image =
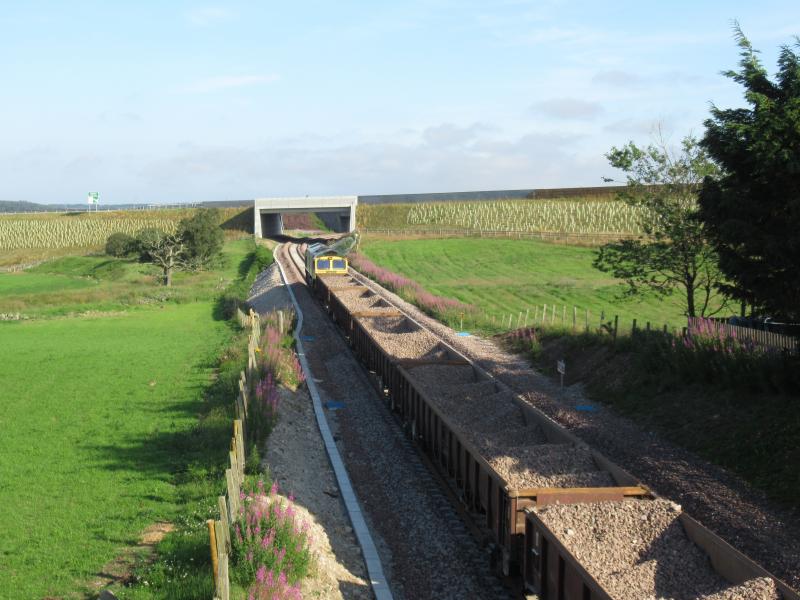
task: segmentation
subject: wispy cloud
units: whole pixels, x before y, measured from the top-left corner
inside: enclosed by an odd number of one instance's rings
[[[537,103],[530,108],[532,112],[559,119],[584,120],[590,120],[594,119],[604,112],[602,107],[599,103],[573,98],[555,98]]]
[[[592,83],[608,85],[614,87],[625,87],[636,86],[642,82],[642,78],[637,74],[617,69],[599,72],[592,77]]]
[[[225,21],[231,18],[233,14],[229,9],[219,6],[205,6],[203,7],[197,7],[188,11],[185,16],[189,23],[195,26],[207,26],[218,22]]]
[[[233,75],[212,77],[200,80],[181,88],[181,91],[188,93],[206,93],[235,88],[271,83],[276,81],[280,78],[274,74],[267,75]]]

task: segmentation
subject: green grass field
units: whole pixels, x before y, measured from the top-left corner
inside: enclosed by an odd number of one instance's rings
[[[187,496],[204,495],[212,506],[214,498],[205,485],[176,485],[186,477],[187,461],[197,452],[198,416],[208,409],[202,392],[210,385],[216,355],[233,334],[229,323],[220,319],[215,301],[220,288],[238,276],[252,241],[227,243],[224,264],[212,272],[182,275],[170,297],[156,300],[165,290],[154,283],[138,263],[98,257],[64,258],[20,274],[0,274],[0,307],[25,301],[25,310],[41,318],[21,322],[0,322],[0,380],[2,384],[0,419],[0,504],[5,508],[0,528],[0,597],[11,600],[50,596],[77,597],[103,567],[138,539],[147,526],[159,521],[184,522]],[[65,294],[84,316],[63,317],[56,298]],[[224,456],[229,419],[218,420],[223,439],[208,444]],[[138,287],[148,302],[131,304],[131,287]],[[205,481],[202,465],[197,480]],[[102,288],[102,298],[91,295]],[[201,456],[198,465],[209,459]]]
[[[541,317],[543,304],[548,304],[548,323],[553,305],[557,306],[556,323],[560,323],[564,305],[567,307],[567,324],[571,326],[573,305],[578,308],[578,324],[584,324],[586,308],[590,311],[590,320],[598,324],[602,311],[608,321],[618,314],[621,328],[629,328],[634,317],[642,325],[649,321],[658,326],[665,324],[676,327],[686,325],[678,295],[665,299],[649,296],[636,300],[619,298],[621,288],[619,281],[592,267],[594,250],[590,248],[550,244],[541,241],[462,238],[402,240],[385,240],[367,237],[361,244],[361,252],[379,265],[418,281],[426,289],[435,294],[456,299],[479,308],[481,321],[491,323],[493,316],[496,323],[512,314],[514,326],[520,312],[529,311],[530,323],[537,311]]]

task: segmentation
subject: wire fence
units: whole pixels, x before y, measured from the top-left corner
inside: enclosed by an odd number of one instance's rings
[[[362,234],[381,235],[400,237],[462,237],[485,238],[528,239],[566,243],[573,243],[577,245],[599,245],[610,242],[637,237],[636,234],[623,232],[607,233],[578,233],[539,231],[503,231],[460,229],[388,229],[370,228],[360,230]]]

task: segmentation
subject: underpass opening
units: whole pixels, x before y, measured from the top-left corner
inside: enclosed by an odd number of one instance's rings
[[[277,198],[260,198],[254,200],[254,209],[255,237],[270,237],[282,235],[284,225],[282,215],[296,213],[314,213],[333,231],[342,233],[354,231],[356,222],[356,208],[358,200],[358,196],[338,196],[308,197]]]

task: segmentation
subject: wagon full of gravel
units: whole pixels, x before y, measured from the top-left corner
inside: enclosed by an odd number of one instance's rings
[[[515,563],[519,566],[524,530],[524,508],[554,503],[608,501],[649,495],[649,491],[639,485],[636,479],[608,461],[519,399],[504,386],[481,370],[450,355],[403,362],[399,369],[402,385],[396,388],[392,402],[404,421],[412,438],[428,455],[443,475],[452,482],[470,510],[485,515],[486,525],[491,532],[507,573]]]
[[[542,599],[589,600],[629,600],[658,599],[683,600],[799,600],[795,592],[684,513],[678,505],[663,499],[628,499],[617,502],[560,504],[526,509],[523,573],[526,587]]]

